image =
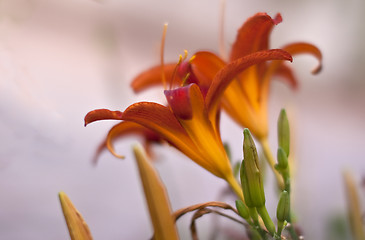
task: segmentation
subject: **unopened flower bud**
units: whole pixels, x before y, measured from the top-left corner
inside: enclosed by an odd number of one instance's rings
[[[236,200],[235,205],[236,203],[236,208],[240,216],[245,219],[248,220],[250,217],[249,209],[247,207],[243,202],[242,200]]]
[[[279,116],[278,123],[278,144],[285,152],[287,156],[289,156],[290,142],[290,133],[289,124],[285,109],[282,109]]]
[[[290,212],[290,197],[288,192],[284,190],[280,195],[280,197],[277,208],[277,218],[278,220],[284,222],[282,221],[288,220]]]
[[[265,197],[264,190],[259,164],[257,152],[254,142],[251,135],[250,131],[246,128],[244,131],[244,142],[243,146],[244,158],[241,165],[240,175],[242,188],[246,204],[249,208],[254,207],[261,207],[265,205]]]
[[[284,150],[280,147],[279,147],[277,152],[277,156],[278,164],[277,163],[276,168],[279,170],[283,170],[287,169],[288,165],[288,159],[286,154]]]

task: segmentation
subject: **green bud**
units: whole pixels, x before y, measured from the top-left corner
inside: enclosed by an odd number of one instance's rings
[[[279,147],[277,152],[277,156],[278,164],[276,165],[279,171],[280,170],[285,170],[288,166],[288,160],[287,155],[284,150],[280,147]]]
[[[244,204],[242,200],[236,200],[235,205],[236,203],[236,208],[239,214],[242,218],[246,219],[246,220],[250,218],[250,214],[248,209],[246,205]]]
[[[290,142],[290,133],[289,124],[286,113],[285,109],[282,109],[279,116],[278,123],[278,141],[279,147],[281,147],[285,152],[287,156],[289,156]]]
[[[242,189],[246,204],[249,208],[256,207],[260,207],[265,205],[265,197],[264,190],[259,164],[257,152],[254,142],[251,135],[250,131],[246,128],[244,131],[244,142],[243,146],[244,158],[241,165],[240,174]]]
[[[284,221],[289,219],[290,209],[290,197],[288,192],[284,190],[280,195],[280,197],[277,208],[277,219],[280,221],[284,222]]]

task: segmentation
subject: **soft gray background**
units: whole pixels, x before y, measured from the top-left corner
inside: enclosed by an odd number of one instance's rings
[[[117,151],[126,155],[125,161],[117,160],[105,151],[96,169],[90,163],[95,149],[113,123],[104,121],[83,128],[83,116],[94,108],[124,109],[133,102],[143,100],[163,101],[161,92],[155,89],[135,97],[129,86],[130,79],[141,71],[159,61],[159,47],[163,23],[169,22],[166,44],[166,61],[175,61],[185,48],[191,53],[199,49],[218,50],[218,31],[220,11],[220,0],[152,1],[111,1],[1,0],[0,5],[0,234],[0,239],[66,239],[68,235],[57,197],[59,191],[65,191],[83,215],[90,227],[95,239],[148,239],[152,233],[134,160],[130,148],[137,138],[126,139],[117,143]],[[326,220],[335,214],[346,212],[342,175],[343,168],[351,169],[357,181],[364,174],[365,116],[365,63],[364,24],[365,2],[361,0],[290,1],[284,0],[250,1],[228,0],[226,5],[225,28],[225,40],[227,49],[235,39],[236,31],[247,18],[260,11],[268,12],[272,17],[279,11],[283,17],[283,22],[274,28],[271,47],[275,48],[294,41],[308,41],[318,45],[324,56],[324,68],[320,75],[312,76],[309,71],[317,64],[313,58],[305,56],[296,58],[293,63],[300,81],[300,90],[294,93],[278,81],[273,84],[270,104],[271,144],[274,150],[276,146],[275,128],[277,116],[281,107],[286,107],[292,124],[297,172],[295,176],[295,206],[299,222],[304,230],[308,239],[325,239]],[[168,188],[173,210],[196,203],[215,200],[225,184],[170,148],[156,146],[155,151],[160,161],[155,164]],[[223,115],[222,137],[231,144],[234,158],[240,160],[242,139],[240,128]],[[206,217],[199,221],[200,239],[206,239],[210,228],[210,218]],[[188,225],[190,216],[178,223],[182,239],[189,239]],[[272,213],[276,200],[272,193],[268,201]]]

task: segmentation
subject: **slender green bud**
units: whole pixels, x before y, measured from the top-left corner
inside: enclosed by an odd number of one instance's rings
[[[236,203],[236,208],[238,212],[241,217],[247,220],[250,218],[250,214],[248,209],[246,205],[244,204],[242,200],[236,200],[235,205]]]
[[[289,219],[290,209],[290,197],[288,192],[284,190],[280,195],[280,197],[277,208],[277,219],[280,221],[284,222],[284,221]]]
[[[290,142],[290,135],[289,124],[285,109],[282,109],[279,116],[278,123],[278,141],[279,147],[281,147],[285,152],[287,156],[289,156]]]
[[[277,156],[278,164],[277,163],[276,168],[279,170],[283,170],[287,169],[288,165],[288,160],[287,155],[284,150],[280,147],[279,147],[277,152]]]
[[[261,207],[265,205],[265,197],[264,190],[259,164],[257,152],[254,142],[251,135],[250,131],[246,128],[244,131],[244,142],[243,146],[244,158],[241,165],[240,174],[242,189],[246,204],[249,208],[256,207]]]

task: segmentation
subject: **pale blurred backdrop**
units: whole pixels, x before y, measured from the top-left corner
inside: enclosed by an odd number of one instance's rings
[[[138,95],[134,94],[129,86],[130,80],[141,71],[159,62],[159,48],[163,24],[168,22],[165,56],[166,61],[175,61],[185,48],[192,54],[199,49],[219,51],[220,0],[151,1],[133,0],[76,1],[36,0],[0,0],[0,235],[0,239],[69,239],[57,195],[58,191],[65,191],[85,218],[95,239],[148,239],[153,235],[131,147],[139,138],[126,138],[116,144],[117,152],[127,155],[124,161],[116,159],[107,151],[102,154],[96,167],[92,166],[91,161],[96,148],[114,122],[98,122],[84,128],[82,119],[88,111],[98,108],[122,110],[134,102],[144,100],[163,102],[162,92],[157,88]],[[273,16],[280,11],[284,21],[273,29],[271,47],[277,48],[293,41],[306,41],[317,45],[323,52],[323,71],[314,77],[310,72],[318,62],[308,55],[295,58],[293,64],[300,83],[299,91],[294,92],[279,81],[273,82],[270,102],[271,148],[276,149],[276,120],[281,107],[286,107],[292,125],[293,147],[296,162],[295,189],[295,209],[298,221],[308,239],[326,239],[327,220],[346,213],[346,202],[342,174],[343,169],[350,169],[359,184],[365,173],[365,78],[365,0],[330,0],[318,1],[266,0],[259,1],[227,0],[224,21],[225,46],[229,49],[237,30],[246,19],[258,12],[266,12]],[[167,187],[173,209],[217,199],[225,184],[171,148],[158,146],[154,148],[159,161],[155,165]],[[242,136],[240,128],[223,114],[222,125],[222,138],[231,144],[234,160],[242,159]],[[212,217],[206,216],[198,221],[198,229],[201,239],[208,239],[212,224]],[[186,216],[178,223],[181,239],[190,239],[189,226],[190,216]],[[267,187],[269,196],[267,200],[273,217],[276,198],[270,182]],[[231,222],[234,231],[240,231],[239,226]]]

